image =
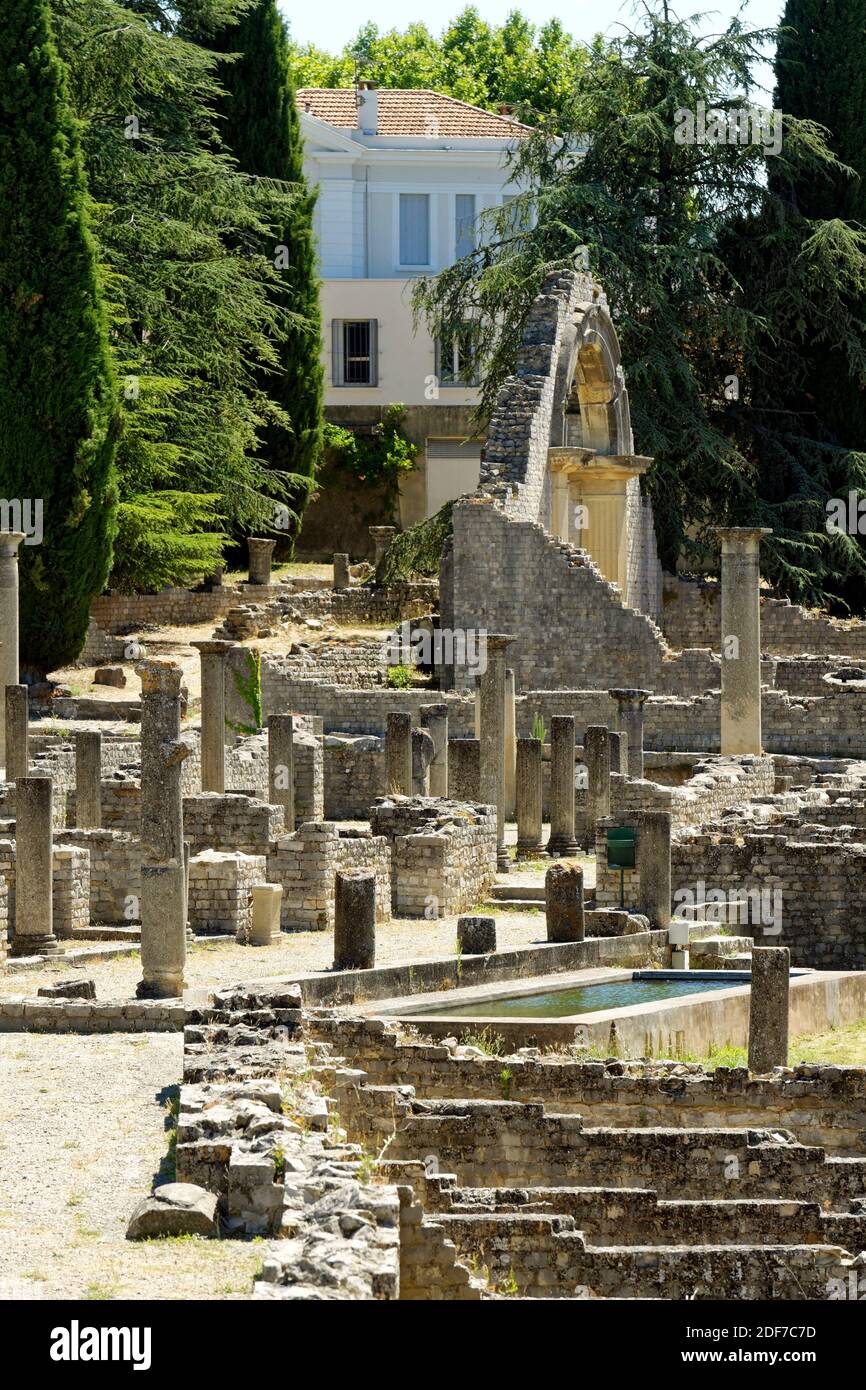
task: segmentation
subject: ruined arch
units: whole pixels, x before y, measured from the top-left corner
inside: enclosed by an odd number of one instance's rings
[[[554,401],[549,442],[552,447],[584,447],[602,455],[626,455],[633,452],[629,404],[617,334],[606,306],[596,300],[576,306],[562,333],[555,370]]]

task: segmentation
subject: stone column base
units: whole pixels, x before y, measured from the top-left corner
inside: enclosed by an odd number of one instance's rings
[[[183,976],[167,975],[158,979],[140,980],[136,988],[136,997],[142,999],[177,998],[182,997],[184,987]]]
[[[9,957],[25,957],[37,955],[54,955],[65,950],[56,936],[51,934],[37,936],[28,935],[20,939],[16,936],[9,948]]]
[[[551,857],[574,857],[580,854],[582,848],[577,841],[564,838],[554,839],[552,836],[547,845],[547,854]]]

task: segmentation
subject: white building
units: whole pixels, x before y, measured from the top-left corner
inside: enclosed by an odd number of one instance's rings
[[[413,278],[440,270],[468,252],[476,243],[478,215],[521,191],[508,174],[507,155],[526,128],[505,115],[493,114],[430,90],[381,90],[371,83],[360,83],[357,89],[300,89],[297,96],[305,142],[307,178],[320,189],[316,214],[323,285],[324,354],[327,417],[336,423],[359,426],[375,424],[387,404],[401,401],[407,408],[406,432],[420,447],[418,463],[401,494],[401,522],[406,526],[434,513],[446,500],[474,489],[478,479],[480,443],[468,440],[469,416],[478,394],[462,373],[457,348],[434,344],[422,323],[414,332],[410,300]]]

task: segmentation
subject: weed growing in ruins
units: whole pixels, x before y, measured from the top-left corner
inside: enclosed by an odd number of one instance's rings
[[[417,668],[403,663],[387,667],[386,684],[393,689],[407,689],[413,686]]]
[[[237,670],[233,671],[234,682],[238,692],[251,712],[253,724],[242,724],[226,721],[232,732],[249,735],[256,734],[263,728],[262,692],[261,681],[261,653],[256,649],[250,649],[245,652],[247,671],[246,676]]]
[[[464,1032],[461,1037],[462,1045],[474,1047],[488,1056],[493,1057],[503,1056],[505,1049],[505,1042],[503,1036],[492,1031],[488,1026],[476,1033]]]
[[[495,1284],[494,1290],[500,1297],[515,1297],[519,1296],[519,1290],[513,1267],[513,1265],[509,1271],[508,1275],[503,1279]]]
[[[543,717],[540,712],[535,712],[533,719],[530,734],[531,738],[543,744],[546,739],[546,729]]]
[[[504,1068],[500,1074],[500,1093],[504,1101],[510,1101],[511,1097],[513,1078],[513,1074],[508,1068]]]

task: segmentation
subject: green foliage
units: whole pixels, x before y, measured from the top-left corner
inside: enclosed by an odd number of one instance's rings
[[[418,452],[418,446],[407,439],[402,429],[406,413],[404,405],[395,403],[385,407],[382,420],[367,434],[329,424],[325,426],[325,442],[329,456],[342,468],[351,474],[354,482],[368,488],[383,489],[387,506],[392,510],[396,504],[401,476],[413,469]]]
[[[69,67],[71,99],[79,125],[89,187],[96,204],[95,229],[108,294],[112,349],[118,372],[124,379],[124,428],[117,459],[121,503],[128,507],[116,556],[117,583],[144,588],[203,577],[210,571],[221,534],[269,529],[278,504],[291,504],[293,476],[269,467],[260,454],[261,438],[273,424],[288,425],[284,410],[262,387],[263,374],[280,367],[276,347],[289,317],[281,277],[261,246],[273,243],[286,218],[290,194],[245,176],[221,144],[217,109],[222,93],[216,75],[217,56],[187,38],[192,27],[225,23],[248,8],[248,0],[189,0],[172,7],[104,0],[52,0],[58,46]],[[140,541],[145,520],[141,500],[163,491],[174,495],[152,514],[159,530],[137,555],[126,552],[127,538]],[[197,576],[191,535],[199,535],[200,568]],[[182,491],[191,501],[177,504]]]
[[[416,667],[402,664],[387,667],[386,682],[389,688],[398,689],[407,689],[413,686]]]
[[[555,122],[542,122],[516,153],[514,171],[532,190],[513,205],[486,213],[487,231],[475,253],[417,287],[415,303],[436,339],[445,339],[469,318],[480,322],[474,366],[483,379],[480,420],[489,415],[501,384],[512,371],[526,313],[548,271],[587,264],[606,289],[626,365],[636,448],[656,460],[645,481],[654,506],[661,561],[672,570],[682,558],[700,558],[719,524],[772,524],[778,533],[763,546],[766,565],[781,591],[817,604],[840,598],[840,571],[862,572],[850,537],[829,538],[822,522],[828,486],[863,481],[859,458],[830,462],[806,412],[797,421],[808,446],[792,448],[790,421],[773,419],[771,392],[762,418],[753,415],[760,366],[767,381],[800,376],[809,339],[837,351],[853,380],[864,382],[863,321],[849,309],[866,275],[865,233],[843,221],[805,218],[780,189],[780,181],[810,171],[815,178],[845,172],[813,122],[785,116],[783,151],[771,155],[763,143],[678,143],[677,111],[754,109],[752,72],[772,31],[747,31],[738,18],[709,37],[671,15],[661,0],[648,0],[638,25],[606,46],[597,43]],[[766,292],[744,290],[744,266],[752,269]],[[740,399],[726,399],[726,377],[739,377]],[[549,139],[559,129],[569,134],[562,143]]]
[[[510,1101],[512,1092],[513,1080],[513,1073],[507,1068],[503,1068],[500,1074],[500,1093],[504,1101]]]
[[[544,743],[546,736],[546,729],[543,717],[540,712],[536,712],[533,717],[530,736],[534,740]]]
[[[91,597],[103,589],[109,570],[116,523],[117,492],[114,465],[119,416],[77,127],[69,107],[66,75],[51,34],[48,0],[8,0],[0,29],[0,447],[0,489],[7,499],[37,499],[42,505],[43,529],[41,544],[20,547],[21,667],[39,677],[77,657],[86,634]]]
[[[494,1032],[488,1025],[477,1032],[465,1031],[462,1035],[460,1040],[461,1044],[474,1047],[488,1056],[493,1057],[504,1055],[505,1049],[505,1041],[502,1035]]]
[[[250,724],[227,721],[228,726],[236,733],[247,735],[259,733],[263,726],[262,692],[261,681],[261,655],[257,648],[245,649],[246,675],[235,669],[233,675],[235,686],[251,713],[252,720]]]
[[[393,29],[383,34],[374,22],[366,22],[352,42],[337,56],[308,45],[292,48],[293,71],[298,86],[351,87],[356,76],[371,79],[388,88],[428,88],[494,111],[502,104],[520,106],[520,118],[533,122],[538,112],[554,117],[565,103],[576,75],[586,63],[586,52],[554,18],[537,30],[519,11],[512,11],[502,25],[491,25],[481,19],[475,6],[468,6],[435,38],[424,23],[411,22],[403,32]]]
[[[207,45],[233,58],[220,64],[219,76],[226,93],[220,104],[222,137],[243,171],[275,193],[275,233],[264,240],[261,250],[278,268],[286,313],[277,344],[278,368],[262,378],[262,387],[275,397],[285,413],[285,421],[272,424],[267,431],[260,451],[268,466],[307,481],[291,487],[292,508],[296,515],[304,510],[321,459],[324,381],[320,355],[322,333],[317,262],[313,222],[316,197],[306,184],[303,168],[303,143],[291,74],[286,27],[274,0],[255,0],[238,22],[206,36]]]
[[[443,549],[452,531],[452,517],[453,505],[450,501],[431,517],[397,535],[388,547],[382,562],[379,577],[380,584],[389,585],[408,581],[415,577],[429,577],[438,575]]]

